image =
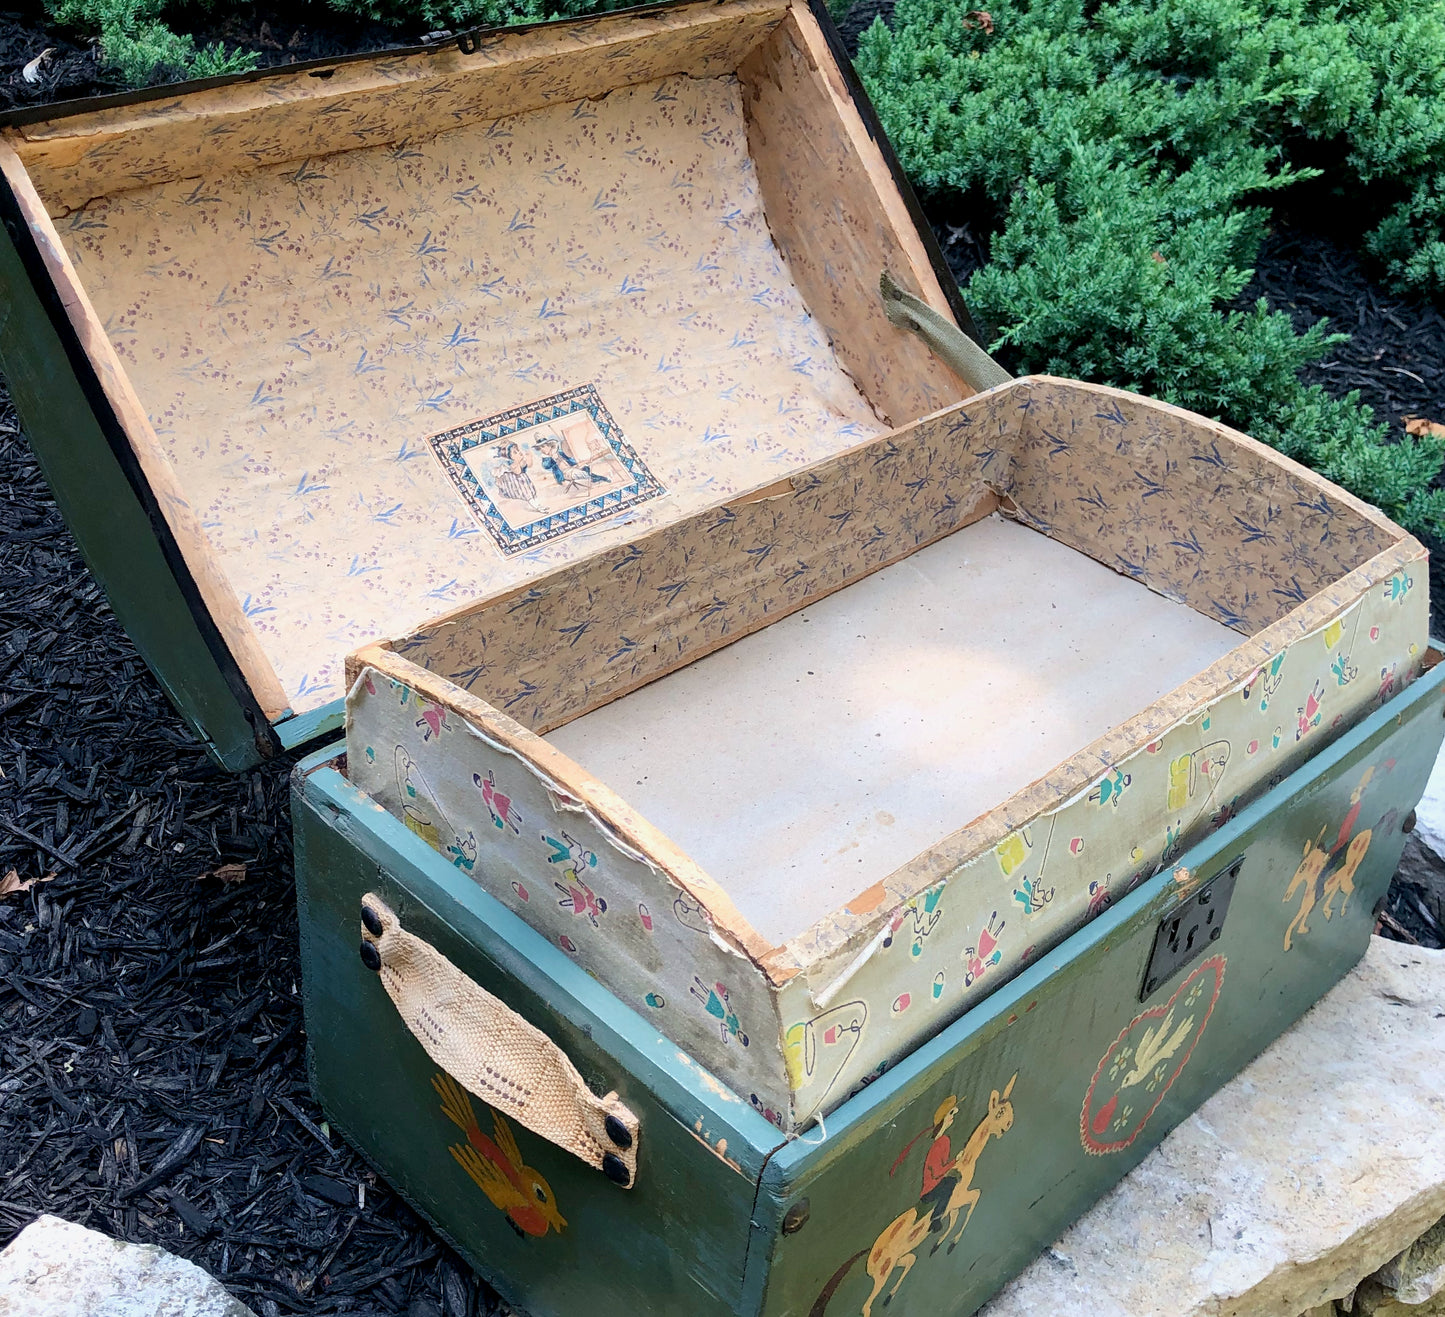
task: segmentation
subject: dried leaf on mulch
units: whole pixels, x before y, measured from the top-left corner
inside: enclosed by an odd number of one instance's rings
[[[1407,415],[1402,418],[1405,431],[1411,436],[1445,438],[1445,424],[1435,421],[1416,416]]]
[[[215,880],[224,885],[229,885],[244,882],[247,876],[247,865],[240,863],[231,863],[221,865],[196,876],[195,881]]]
[[[13,868],[0,877],[0,897],[8,896],[18,892],[28,891],[38,883],[51,882],[57,875],[53,873],[21,880],[17,871]]]

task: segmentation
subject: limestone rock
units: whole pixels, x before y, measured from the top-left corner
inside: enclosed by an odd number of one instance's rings
[[[200,1268],[155,1246],[127,1244],[90,1229],[46,1215],[26,1227],[0,1255],[0,1317],[253,1317],[251,1310],[229,1295],[220,1284]]]
[[[1422,1305],[1445,1292],[1445,1219],[1442,1219],[1413,1244],[1380,1270],[1377,1278],[1399,1303],[1409,1305]]]
[[[1445,857],[1445,751],[1436,761],[1423,796],[1416,808],[1417,819],[1416,836],[1438,857]]]
[[[1300,1022],[1188,1120],[1052,1248],[983,1310],[984,1317],[1292,1317],[1351,1294],[1363,1280],[1400,1255],[1445,1215],[1445,954],[1375,938],[1360,965]],[[1404,1312],[1425,1317],[1423,1305]]]

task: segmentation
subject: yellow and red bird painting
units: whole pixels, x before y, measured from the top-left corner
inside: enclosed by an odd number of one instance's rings
[[[479,1127],[469,1095],[449,1076],[438,1072],[432,1083],[442,1101],[442,1112],[465,1133],[466,1142],[450,1146],[452,1156],[520,1235],[542,1237],[549,1228],[560,1233],[567,1223],[557,1210],[550,1185],[537,1171],[523,1163],[522,1155],[508,1121],[498,1112],[493,1111],[493,1137],[486,1136]]]

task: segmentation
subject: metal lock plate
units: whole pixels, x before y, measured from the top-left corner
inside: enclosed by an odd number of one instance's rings
[[[1140,994],[1140,1001],[1146,1000],[1175,977],[1185,967],[1221,936],[1224,922],[1244,858],[1240,856],[1164,917],[1159,924]]]

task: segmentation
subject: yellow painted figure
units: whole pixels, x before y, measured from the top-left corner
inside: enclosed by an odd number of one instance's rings
[[[961,1238],[983,1193],[973,1185],[979,1159],[990,1138],[1000,1138],[1012,1128],[1014,1117],[1011,1095],[1018,1073],[1013,1074],[1002,1091],[991,1091],[987,1111],[955,1155],[947,1137],[958,1110],[957,1099],[951,1096],[938,1107],[931,1130],[933,1136],[924,1168],[919,1206],[908,1208],[883,1230],[867,1252],[866,1270],[873,1288],[861,1307],[861,1317],[872,1317],[873,1306],[895,1271],[900,1272],[882,1302],[889,1304],[917,1261],[917,1251],[930,1235],[938,1235],[930,1250],[930,1256],[946,1243],[950,1253]],[[810,1310],[810,1317],[823,1317],[829,1301],[851,1268],[864,1253],[860,1252],[848,1260],[830,1279]],[[896,1171],[912,1147],[911,1142],[893,1166]]]

